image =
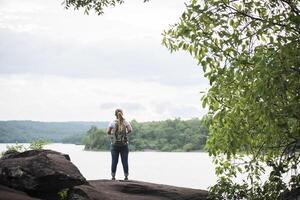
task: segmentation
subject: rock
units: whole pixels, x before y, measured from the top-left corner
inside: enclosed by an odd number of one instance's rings
[[[50,150],[32,150],[21,153],[7,155],[0,159],[0,184],[19,190],[24,191],[32,196],[36,196],[39,197],[45,195],[51,196],[51,194],[57,194],[57,192],[64,188],[69,188],[74,186],[83,184],[87,183],[85,178],[81,174],[77,167],[70,162],[69,156]]]
[[[96,180],[87,182],[76,167],[70,161],[69,156],[50,150],[32,150],[21,153],[14,153],[6,155],[0,159],[0,200],[38,200],[34,196],[41,199],[56,200],[63,196],[69,200],[117,200],[121,199],[140,200],[206,200],[208,197],[208,191],[157,184],[135,181],[122,181]]]
[[[1,160],[4,159],[12,158],[16,158],[29,157],[34,156],[38,154],[42,155],[46,154],[50,154],[61,155],[65,157],[66,159],[70,161],[70,159],[69,155],[60,153],[61,152],[57,152],[52,150],[29,150],[21,153],[15,152],[14,152],[6,154],[1,158]]]
[[[117,200],[121,199],[140,200],[206,200],[208,197],[208,192],[204,190],[192,189],[172,186],[157,184],[143,182],[137,181],[121,181],[99,180],[89,181],[89,185],[83,185],[75,187],[69,191],[68,200]]]
[[[0,185],[0,200],[39,200],[39,199],[28,196],[26,193],[19,191],[17,191],[11,188],[5,187],[7,186]]]
[[[282,199],[285,200],[300,200],[300,187],[298,187],[288,192],[283,193],[283,195]]]

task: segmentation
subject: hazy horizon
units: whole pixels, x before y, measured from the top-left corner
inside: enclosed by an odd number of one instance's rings
[[[77,120],[72,121],[68,120],[64,121],[50,121],[32,120],[28,119],[22,120],[23,119],[17,120],[0,120],[0,122],[15,122],[13,121],[27,122],[25,121],[31,122],[54,123],[65,123],[82,122],[86,123],[84,122],[108,122],[108,123],[115,119],[113,119],[113,118],[109,120],[85,120],[87,121],[81,120]],[[142,121],[132,118],[134,119],[129,119],[129,121],[135,120],[141,123],[146,122],[156,122],[160,121],[169,120],[179,119],[183,121],[185,121],[195,119],[202,119],[202,117],[193,117],[185,119],[179,117],[175,117],[173,118],[169,118],[161,120],[156,120]]]

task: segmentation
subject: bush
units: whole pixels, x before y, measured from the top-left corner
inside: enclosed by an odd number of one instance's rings
[[[185,144],[183,147],[183,150],[188,152],[189,151],[193,150],[194,147],[192,143],[187,143],[189,144]]]
[[[1,153],[2,155],[2,156],[12,153],[17,153],[22,152],[27,150],[26,146],[25,148],[24,145],[20,144],[19,144],[17,141],[15,145],[8,145],[6,146],[7,150]]]
[[[30,144],[29,149],[34,150],[38,150],[43,149],[45,145],[49,143],[48,141],[41,139],[37,139],[39,140],[32,141]]]
[[[6,148],[7,150],[1,153],[1,157],[8,154],[13,153],[20,153],[29,150],[38,150],[43,149],[45,145],[49,143],[48,141],[41,139],[39,139],[31,142],[29,147],[27,149],[23,144],[19,144],[17,141],[15,145],[7,145]]]

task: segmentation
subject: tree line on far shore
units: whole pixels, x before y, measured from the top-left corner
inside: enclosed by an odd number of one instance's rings
[[[130,121],[133,128],[133,132],[129,136],[129,146],[131,150],[136,151],[143,151],[147,150],[160,151],[196,151],[203,150],[205,145],[208,134],[208,129],[204,121],[196,118],[189,120],[184,120],[178,119],[161,121],[149,122],[144,122],[140,123],[135,120]],[[109,150],[110,144],[110,137],[106,134],[106,130],[102,129],[92,126],[87,132],[83,138],[83,142],[86,150]]]

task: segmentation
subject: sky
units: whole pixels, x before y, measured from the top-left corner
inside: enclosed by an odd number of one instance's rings
[[[202,69],[190,55],[184,51],[172,53],[161,44],[162,38],[162,32],[172,24],[176,23],[185,8],[184,0],[153,0],[145,4],[140,0],[130,0],[119,6],[105,9],[103,15],[99,16],[95,14],[85,15],[83,10],[76,11],[72,9],[66,10],[62,4],[63,0],[0,0],[0,120],[70,121],[105,121],[114,119],[114,110],[121,107],[127,120],[135,119],[139,121],[153,121],[177,118],[187,119],[203,116],[207,111],[201,107],[201,96],[209,87],[208,81],[204,77]]]

